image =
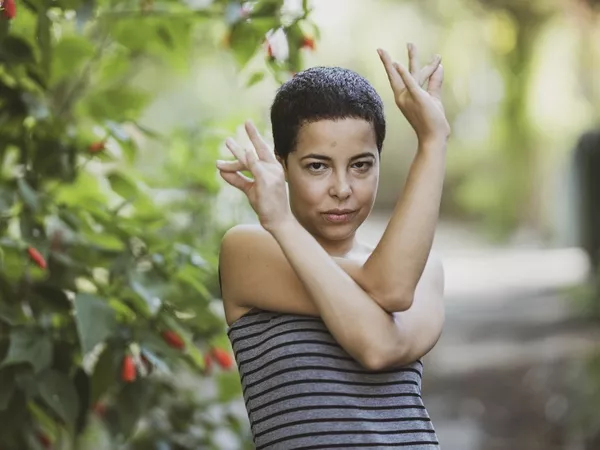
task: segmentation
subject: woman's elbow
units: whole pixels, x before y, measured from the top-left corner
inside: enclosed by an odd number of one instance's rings
[[[381,307],[385,310],[390,313],[400,312],[408,310],[412,306],[415,296],[414,291],[407,291],[409,292],[393,293],[388,293],[381,296],[378,302]]]
[[[370,371],[376,372],[385,370],[394,367],[398,367],[410,364],[408,351],[405,351],[404,347],[400,346],[396,346],[393,350],[386,346],[382,346],[379,348],[373,349],[360,355],[358,362],[364,368]]]

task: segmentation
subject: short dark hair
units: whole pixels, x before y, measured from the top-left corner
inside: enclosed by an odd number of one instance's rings
[[[295,148],[299,130],[303,125],[321,120],[331,120],[351,118],[362,119],[372,124],[375,134],[378,151],[381,152],[386,130],[386,124],[382,100],[371,84],[363,77],[351,70],[337,67],[313,67],[298,73],[279,88],[271,107],[271,120],[275,151],[284,161]]]

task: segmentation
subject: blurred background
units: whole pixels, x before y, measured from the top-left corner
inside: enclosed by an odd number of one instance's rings
[[[242,195],[223,183],[214,169],[214,160],[227,154],[222,143],[228,135],[244,140],[242,122],[249,117],[269,136],[269,107],[277,87],[301,68],[331,64],[353,69],[370,80],[386,102],[389,135],[384,146],[380,190],[375,210],[359,233],[364,240],[377,243],[401,189],[417,144],[412,131],[396,108],[375,48],[383,47],[406,62],[406,42],[416,43],[424,60],[440,52],[446,72],[444,100],[452,128],[442,212],[434,246],[445,264],[447,319],[443,336],[426,360],[424,396],[444,450],[600,450],[600,179],[600,52],[600,2],[593,0],[313,0],[263,0],[247,2],[224,0],[3,0],[0,16],[0,440],[1,449],[252,449],[239,383],[226,337],[216,273],[219,239],[233,224],[257,220]]]

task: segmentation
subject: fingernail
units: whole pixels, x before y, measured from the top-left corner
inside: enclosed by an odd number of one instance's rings
[[[413,46],[413,44],[409,42],[408,44],[407,42],[407,46],[408,50],[412,50]]]

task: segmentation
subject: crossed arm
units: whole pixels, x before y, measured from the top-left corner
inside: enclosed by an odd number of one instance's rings
[[[372,370],[408,364],[428,353],[440,337],[444,319],[443,292],[443,269],[440,260],[429,255],[437,219],[445,161],[443,152],[436,148],[435,152],[423,148],[415,158],[403,193],[381,240],[369,259],[364,263],[342,258],[332,258],[304,228],[293,218],[270,233],[259,226],[243,225],[234,227],[223,237],[220,260],[223,295],[227,317],[230,322],[252,307],[271,311],[319,316],[342,347],[362,365]]]

